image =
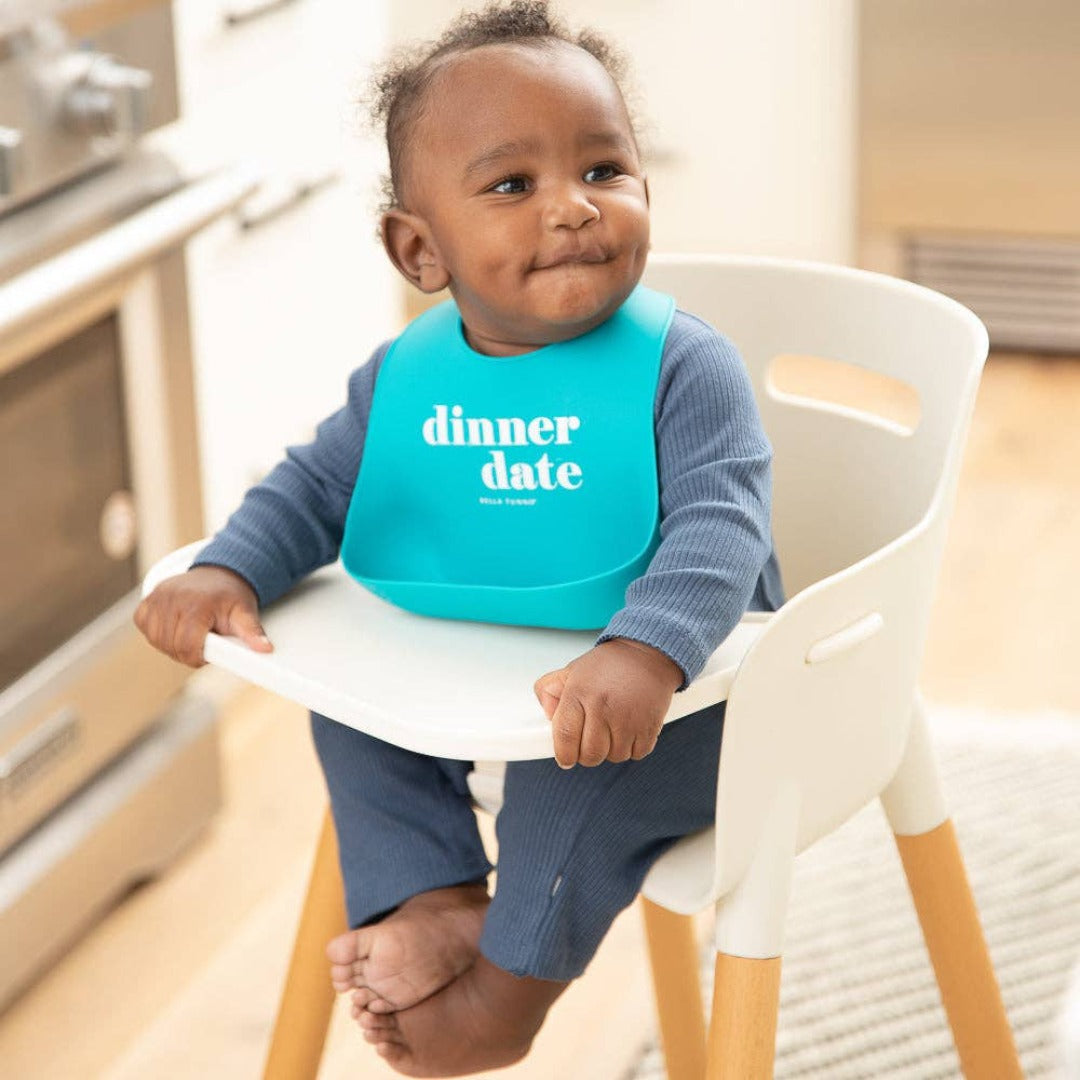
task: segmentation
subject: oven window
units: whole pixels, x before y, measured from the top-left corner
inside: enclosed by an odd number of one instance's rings
[[[137,585],[138,577],[131,520],[130,478],[117,320],[115,313],[0,375],[0,496],[0,690],[9,685]]]

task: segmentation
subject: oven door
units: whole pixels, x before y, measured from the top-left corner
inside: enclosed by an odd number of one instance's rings
[[[245,165],[190,182],[0,285],[0,593],[0,851],[13,842],[153,722],[189,672],[146,647],[130,623],[144,571],[163,554],[201,535],[202,517],[183,244],[189,237],[241,202],[258,184],[258,176]]]

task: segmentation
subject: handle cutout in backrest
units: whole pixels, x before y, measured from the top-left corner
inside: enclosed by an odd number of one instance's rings
[[[805,658],[805,664],[814,664],[821,663],[848,652],[875,635],[884,627],[884,619],[879,612],[872,612],[836,632],[815,642],[808,651]]]
[[[774,400],[797,403],[838,406],[844,410],[860,414],[869,421],[903,436],[911,436],[918,427],[921,417],[921,404],[919,392],[908,383],[860,366],[831,358],[792,354],[780,354],[771,361],[766,374],[766,389]]]

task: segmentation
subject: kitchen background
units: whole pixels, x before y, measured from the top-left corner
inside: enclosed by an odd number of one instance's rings
[[[377,246],[374,211],[382,152],[355,105],[370,63],[394,43],[432,36],[461,5],[447,0],[0,0],[0,542],[0,674],[0,1075],[18,1077],[250,1076],[261,1062],[325,797],[301,710],[204,668],[195,675],[154,655],[129,629],[138,579],[160,554],[217,528],[251,483],[343,401],[347,373],[417,307]],[[989,325],[992,347],[974,420],[921,682],[930,703],[1000,714],[1079,717],[1080,578],[1071,571],[1080,539],[1078,407],[1080,395],[1080,9],[1068,0],[905,0],[566,1],[570,22],[597,25],[629,53],[647,140],[655,249],[782,255],[862,266],[920,280],[970,305]],[[554,1009],[531,1058],[501,1076],[620,1078],[638,1062],[653,1019],[636,910],[618,920],[593,968]],[[338,1016],[323,1073],[394,1076]],[[1076,934],[1055,942],[1058,962],[1042,988],[1047,1012],[1064,1007],[1064,973],[1080,951]],[[1031,1076],[1055,1055],[1047,1027],[1018,1038]],[[789,372],[805,393],[849,393],[828,369]],[[620,1049],[597,1050],[596,1029],[618,1034]]]

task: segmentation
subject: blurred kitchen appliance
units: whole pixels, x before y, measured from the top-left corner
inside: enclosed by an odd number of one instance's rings
[[[203,535],[184,242],[238,204],[258,183],[242,166],[191,179],[163,154],[140,148],[139,136],[178,117],[171,6],[164,0],[28,3],[0,2],[0,506],[0,1008],[124,890],[158,872],[205,825],[221,803],[213,704],[184,687],[189,671],[149,648],[131,622],[143,572],[164,553]]]

